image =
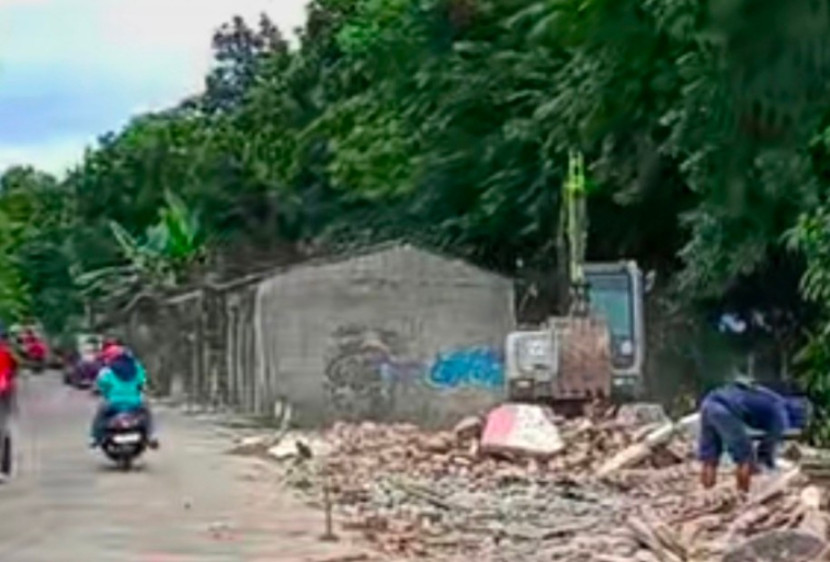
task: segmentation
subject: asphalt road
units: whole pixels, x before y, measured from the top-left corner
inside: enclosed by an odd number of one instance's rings
[[[338,543],[321,542],[322,514],[300,503],[279,487],[273,466],[267,461],[226,454],[232,442],[213,422],[156,406],[155,410],[162,448],[148,453],[132,473],[116,471],[100,452],[87,448],[87,429],[96,403],[90,394],[62,386],[56,373],[25,378],[21,390],[21,410],[16,429],[15,476],[0,487],[0,562],[112,562],[325,561],[348,560],[361,550],[343,538]]]

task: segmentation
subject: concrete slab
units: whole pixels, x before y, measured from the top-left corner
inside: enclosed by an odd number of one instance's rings
[[[547,407],[536,405],[509,403],[497,407],[488,414],[481,441],[481,452],[490,454],[497,453],[519,454],[528,456],[545,457],[552,456],[564,449],[565,444],[555,423],[553,411]]]

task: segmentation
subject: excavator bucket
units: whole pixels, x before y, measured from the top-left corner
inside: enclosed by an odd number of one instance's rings
[[[602,319],[593,317],[563,317],[552,319],[553,328],[559,349],[559,365],[558,374],[553,381],[552,398],[556,401],[573,401],[588,402],[596,399],[603,400],[610,398],[612,387],[612,367],[610,353],[610,339],[607,325]]]
[[[507,358],[508,398],[513,401],[551,404],[562,414],[582,414],[584,406],[595,402],[606,403],[611,396],[613,378],[610,351],[610,337],[606,322],[600,317],[571,317],[552,318],[548,326],[543,330],[511,333],[506,342]]]

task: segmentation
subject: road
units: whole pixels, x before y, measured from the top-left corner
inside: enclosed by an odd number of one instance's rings
[[[24,379],[21,389],[21,413],[17,429],[16,473],[12,480],[0,487],[0,559],[4,562],[158,562],[321,561],[350,560],[360,549],[343,538],[337,544],[319,541],[323,528],[321,513],[301,504],[278,486],[274,468],[268,461],[226,454],[231,442],[216,424],[197,417],[186,416],[173,409],[155,408],[163,448],[147,455],[134,472],[124,473],[114,469],[99,452],[87,448],[87,430],[96,403],[89,394],[62,386],[54,373]]]

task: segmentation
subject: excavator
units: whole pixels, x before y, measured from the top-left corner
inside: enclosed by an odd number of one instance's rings
[[[572,152],[569,156],[568,172],[563,183],[559,243],[564,244],[567,256],[568,302],[563,304],[564,315],[551,317],[545,324],[534,329],[514,331],[507,336],[505,350],[505,370],[508,398],[512,402],[543,403],[566,415],[580,415],[586,405],[596,402],[623,402],[637,400],[643,392],[643,374],[646,347],[643,306],[647,280],[635,261],[585,263],[587,236],[587,191],[582,153]]]

